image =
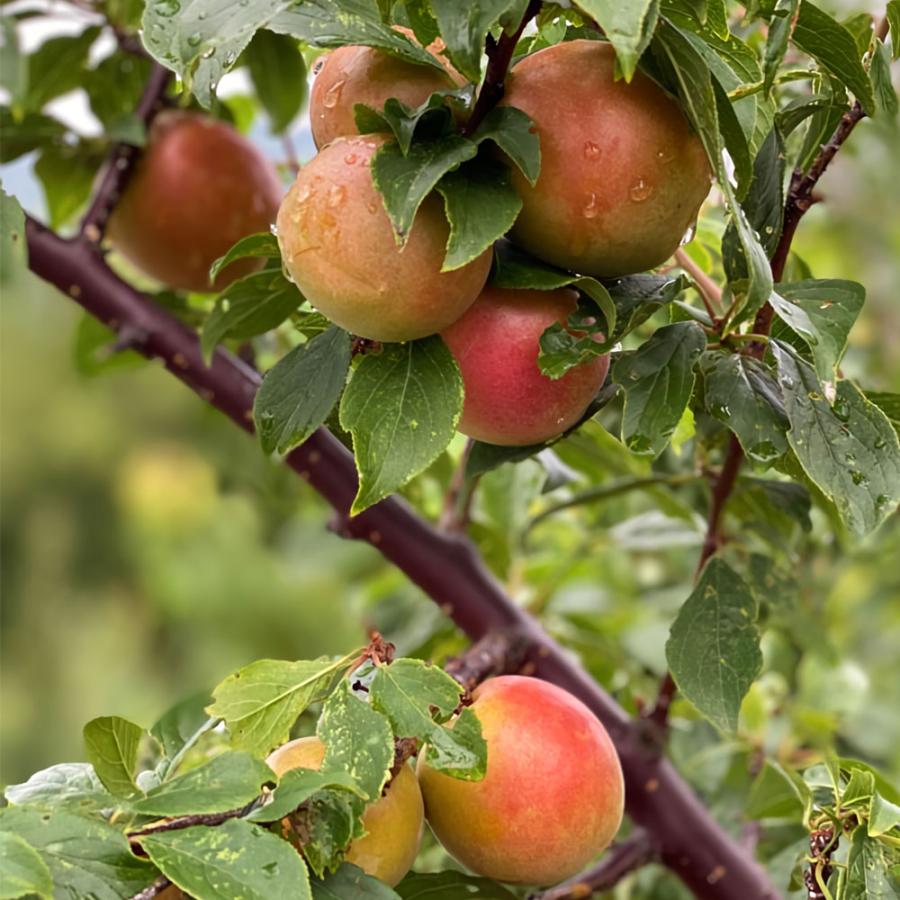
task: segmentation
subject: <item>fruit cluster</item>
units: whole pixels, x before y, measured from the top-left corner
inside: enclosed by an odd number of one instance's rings
[[[441,66],[420,66],[366,46],[339,47],[320,62],[310,101],[311,130],[319,152],[301,171],[283,201],[276,173],[259,153],[227,125],[191,113],[166,111],[155,119],[147,150],[109,225],[112,243],[143,270],[178,289],[209,290],[208,266],[239,238],[268,228],[277,214],[277,231],[285,267],[310,303],[333,322],[357,336],[377,341],[408,341],[440,333],[459,364],[466,392],[459,429],[472,437],[494,444],[523,445],[546,441],[577,423],[607,375],[609,358],[601,355],[552,381],[538,370],[539,336],[554,323],[567,324],[579,298],[574,290],[535,291],[502,289],[489,284],[491,249],[450,272],[442,269],[450,228],[437,193],[426,196],[401,247],[371,173],[372,158],[392,137],[359,133],[353,113],[357,103],[379,110],[393,97],[413,108],[443,92],[458,124],[465,113],[451,98],[465,80],[442,55],[439,40],[427,48]],[[524,204],[507,238],[542,261],[585,275],[608,278],[645,270],[668,259],[691,226],[711,183],[705,151],[675,102],[639,71],[630,83],[615,80],[615,54],[607,42],[580,39],[551,46],[523,58],[509,73],[503,103],[527,113],[540,140],[541,170],[534,186],[514,167],[511,179]],[[218,275],[217,289],[253,268],[254,261],[240,260]]]

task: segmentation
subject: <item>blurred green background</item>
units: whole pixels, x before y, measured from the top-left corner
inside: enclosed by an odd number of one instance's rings
[[[298,658],[346,650],[377,625],[405,651],[438,654],[455,644],[436,610],[371,550],[339,539],[325,529],[330,512],[298,478],[263,458],[255,443],[154,365],[130,365],[127,359],[99,376],[81,371],[74,348],[95,336],[74,304],[22,271],[10,270],[2,288],[0,549],[2,553],[2,714],[0,780],[13,783],[52,763],[82,758],[81,727],[90,717],[115,713],[147,725],[178,699],[209,688],[232,669],[260,656]],[[542,525],[529,536],[530,555],[522,553],[522,526],[541,503],[542,469],[528,464],[500,469],[485,480],[476,509],[474,532],[509,591],[543,615],[549,627],[583,655],[588,668],[628,706],[650,690],[662,667],[662,648],[673,613],[687,595],[700,537],[690,491],[658,512],[659,497],[634,495]],[[805,752],[838,736],[841,749],[900,773],[900,684],[896,654],[900,639],[900,528],[895,517],[873,540],[844,554],[825,527],[817,527],[810,549],[785,559],[800,579],[799,602],[765,641],[770,668],[745,704],[742,739],[770,750]],[[852,337],[844,371],[872,389],[900,390],[898,291],[900,280],[900,183],[896,170],[897,132],[888,125],[864,123],[821,186],[828,202],[812,210],[795,245],[817,277],[855,278],[869,287],[869,301]],[[699,724],[676,735],[675,754],[710,798],[727,778],[727,756],[703,757],[701,750],[713,737]],[[632,464],[594,424],[560,452],[601,479],[629,471]],[[418,502],[435,514],[450,464],[445,458],[413,488]]]

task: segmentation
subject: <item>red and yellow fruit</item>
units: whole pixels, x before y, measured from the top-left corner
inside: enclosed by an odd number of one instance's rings
[[[241,260],[231,265],[219,275],[214,286],[209,283],[209,267],[242,237],[271,228],[283,193],[275,168],[253,145],[226,123],[195,113],[167,109],[154,119],[146,148],[109,222],[109,236],[113,246],[144,273],[173,288],[200,292],[220,290],[236,278],[255,270],[261,264],[257,259]]]
[[[461,369],[465,390],[465,402],[459,426],[460,431],[479,440],[499,445],[528,445],[542,442],[559,434],[576,423],[600,388],[608,372],[609,360],[606,355],[576,367],[557,380],[552,380],[538,369],[539,341],[543,332],[556,322],[564,324],[577,305],[577,292],[566,288],[549,291],[510,290],[489,286],[461,318],[441,333]]]
[[[362,820],[367,834],[351,844],[345,856],[346,861],[356,865],[368,874],[392,886],[398,883],[408,872],[418,852],[424,825],[423,799],[414,774],[409,765],[404,765],[390,783],[382,797],[366,809]],[[279,777],[293,768],[320,769],[325,751],[324,745],[317,737],[305,737],[290,742],[275,750],[267,759],[267,764]]]
[[[610,44],[590,40],[577,40],[548,47],[520,61],[510,73],[503,103],[524,110],[533,120],[541,141],[541,172],[533,188],[514,167],[512,176],[525,204],[511,233],[512,239],[537,257],[575,272],[608,277],[644,271],[668,260],[692,225],[710,188],[710,171],[705,151],[676,103],[640,71],[630,83],[614,80],[615,52]]]
[[[358,135],[353,108],[359,102],[380,111],[389,98],[396,98],[408,106],[417,107],[426,101],[432,93],[451,91],[465,83],[464,79],[439,52],[444,46],[437,40],[426,49],[442,63],[443,70],[410,62],[371,47],[354,45],[338,48],[327,55],[319,64],[310,99],[310,120],[313,138],[317,148],[322,148],[338,137]],[[412,33],[406,29],[399,29],[411,37]]]
[[[379,341],[407,341],[434,334],[459,318],[477,297],[487,278],[492,258],[490,249],[463,267],[445,273],[441,271],[449,229],[440,197],[433,193],[421,204],[403,248],[397,243],[381,197],[373,184],[370,166],[373,155],[388,138],[376,135],[335,140],[301,170],[278,212],[277,227],[283,261],[306,298],[329,319],[355,335]]]
[[[487,776],[480,782],[465,782],[432,770],[421,756],[418,769],[429,824],[440,842],[460,863],[480,875],[506,882],[542,885],[559,882],[579,872],[610,843],[622,823],[624,795],[623,778],[617,754],[605,729],[584,704],[561,688],[532,678],[505,676],[489,680],[475,691],[473,709],[481,724],[488,751]]]

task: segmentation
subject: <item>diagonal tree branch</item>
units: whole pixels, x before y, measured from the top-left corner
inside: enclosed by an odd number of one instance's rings
[[[564,687],[585,702],[605,725],[614,740],[622,762],[627,788],[627,810],[632,819],[651,833],[658,842],[661,858],[701,900],[775,900],[778,895],[762,868],[719,825],[669,762],[659,757],[644,728],[636,727],[617,703],[538,624],[505,594],[471,542],[459,534],[440,533],[397,498],[389,498],[352,519],[348,514],[358,483],[352,456],[327,430],[321,429],[288,456],[287,463],[335,508],[343,535],[368,542],[404,572],[474,640],[496,630],[512,629],[528,646],[527,658],[537,675]],[[252,431],[252,402],[261,379],[257,371],[226,351],[217,350],[209,367],[204,366],[196,334],[114,274],[85,240],[64,240],[29,217],[26,230],[32,272],[60,289],[112,329],[134,335],[132,347],[149,358],[158,359],[181,381],[247,431]]]

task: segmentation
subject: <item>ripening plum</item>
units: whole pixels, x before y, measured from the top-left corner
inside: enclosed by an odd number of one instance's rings
[[[458,861],[477,874],[505,882],[540,885],[554,884],[578,873],[609,844],[621,826],[624,803],[624,781],[617,753],[604,727],[581,701],[555,685],[523,676],[501,676],[485,682],[474,693],[473,707],[487,743],[487,771],[483,781],[465,782],[433,770],[421,754],[418,769],[429,824],[438,839]]]
[[[392,886],[398,883],[408,872],[418,852],[424,827],[424,813],[422,796],[412,769],[409,765],[404,764],[380,798],[366,809],[362,820],[367,834],[353,842],[346,853],[345,860],[357,866],[370,875]],[[279,777],[289,770],[302,767],[318,770],[324,758],[325,746],[317,737],[303,737],[287,743],[275,750],[267,759],[267,764]]]
[[[567,288],[548,291],[502,289],[489,285],[463,316],[441,334],[461,369],[465,390],[464,407],[458,428],[461,432],[484,442],[503,445],[527,445],[543,442],[561,433],[577,422],[603,383],[609,367],[609,357],[604,355],[576,367],[556,381],[545,375],[538,369],[539,343],[542,333],[556,322],[564,324],[577,306],[577,292]]]
[[[692,130],[676,102],[640,71],[630,83],[614,80],[615,52],[609,43],[584,39],[552,45],[521,60],[510,73],[503,103],[519,108],[532,118],[541,140],[541,172],[533,188],[514,167],[512,176],[525,204],[510,234],[514,242],[543,260],[579,273],[607,277],[644,271],[668,260],[695,221],[700,207],[711,186],[710,168],[702,143]]]
[[[440,197],[436,193],[424,198],[404,246],[400,248],[369,169],[372,157],[387,138],[378,134],[334,140],[301,170],[278,212],[277,229],[283,260],[294,281],[313,306],[338,325],[358,336],[381,341],[408,341],[436,333],[458,319],[474,301],[486,281],[493,254],[489,248],[471,262],[452,271],[441,272],[449,228]]]
[[[112,245],[144,273],[173,288],[202,292],[222,289],[235,279],[259,268],[260,260],[250,259],[235,262],[219,275],[214,286],[209,283],[209,266],[241,238],[253,233],[269,230],[284,192],[274,166],[246,139],[227,124],[202,114],[167,109],[156,116],[151,126],[147,145],[110,219],[108,233]]]
[[[442,63],[443,70],[410,62],[375,48],[356,45],[344,46],[332,51],[318,63],[310,99],[310,120],[313,138],[317,148],[321,149],[337,137],[358,135],[353,108],[359,102],[380,111],[388,99],[394,97],[410,107],[420,106],[435,92],[450,91],[464,84],[465,80],[439,52],[444,47],[439,38],[426,49]],[[397,28],[413,39],[412,31],[402,28]]]

